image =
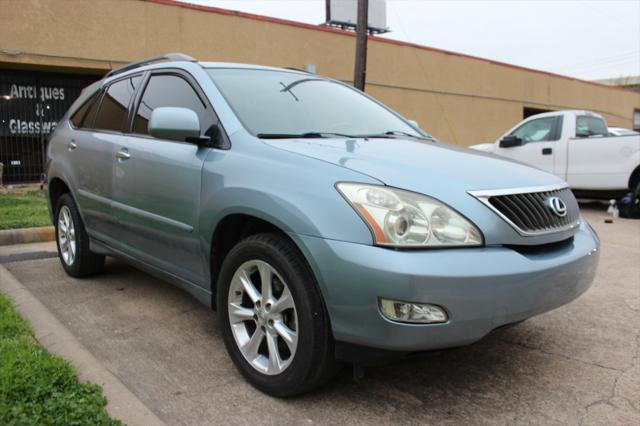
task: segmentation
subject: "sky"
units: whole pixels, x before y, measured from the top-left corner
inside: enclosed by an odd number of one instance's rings
[[[387,0],[387,26],[392,30],[384,37],[466,54],[588,80],[640,75],[640,0],[610,0],[606,1],[588,0],[495,0],[491,1],[473,0]],[[314,24],[324,23],[325,17],[325,0],[179,0],[199,4]]]

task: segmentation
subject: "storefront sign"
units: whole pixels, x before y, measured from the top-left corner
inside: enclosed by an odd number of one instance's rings
[[[34,85],[29,85],[11,84],[9,94],[2,95],[2,99],[7,107],[5,113],[7,117],[3,117],[3,123],[8,123],[8,134],[15,135],[27,135],[50,134],[55,128],[58,120],[53,120],[49,111],[62,109],[65,107],[55,104],[63,104],[65,100],[65,87],[38,87]]]

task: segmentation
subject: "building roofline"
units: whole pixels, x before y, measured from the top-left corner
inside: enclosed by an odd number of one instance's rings
[[[248,19],[319,31],[334,33],[355,38],[355,33],[331,27],[316,25],[284,19],[226,9],[222,8],[182,2],[174,0],[138,0],[144,2],[172,6],[218,14],[233,16]],[[608,85],[600,83],[545,71],[507,63],[485,58],[446,50],[404,41],[382,38],[371,35],[368,38],[373,41],[407,47],[411,47],[423,50],[470,59],[504,67],[548,76],[587,84],[603,88],[619,90],[629,93],[638,93],[635,90],[622,87]]]

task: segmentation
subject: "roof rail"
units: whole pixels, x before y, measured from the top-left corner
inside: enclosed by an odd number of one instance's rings
[[[130,63],[120,68],[111,71],[106,74],[105,78],[115,75],[140,67],[151,64],[157,62],[163,61],[168,61],[172,62],[177,61],[182,61],[197,62],[197,60],[190,56],[182,53],[168,53],[170,54],[165,54],[151,57],[138,61]]]
[[[305,73],[309,73],[308,71],[302,68],[287,66],[282,68],[284,69],[301,72]]]

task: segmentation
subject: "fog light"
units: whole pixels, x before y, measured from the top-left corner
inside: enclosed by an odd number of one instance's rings
[[[421,303],[414,303],[397,301],[380,298],[379,301],[381,311],[385,317],[393,321],[413,323],[442,323],[447,321],[448,317],[444,309],[436,305]]]

